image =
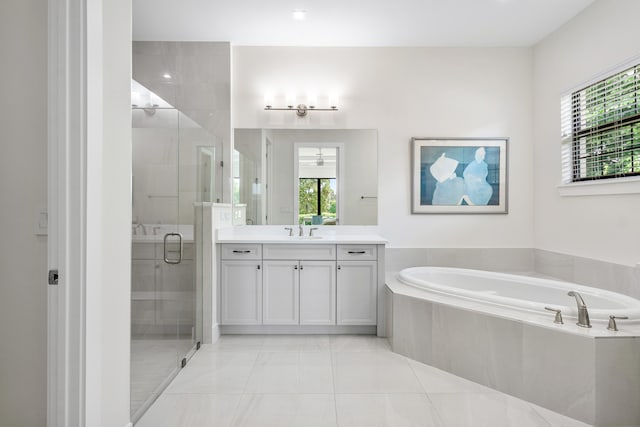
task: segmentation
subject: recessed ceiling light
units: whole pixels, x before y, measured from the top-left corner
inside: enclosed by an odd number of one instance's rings
[[[292,16],[294,20],[303,20],[307,17],[306,16],[307,11],[302,9],[294,9],[292,12]]]
[[[170,74],[166,73],[164,75],[163,73],[163,78],[167,79],[171,79],[173,77]]]

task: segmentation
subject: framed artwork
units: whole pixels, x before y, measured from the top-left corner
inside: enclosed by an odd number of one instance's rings
[[[412,214],[507,214],[508,156],[508,138],[423,138],[413,137],[412,142]]]

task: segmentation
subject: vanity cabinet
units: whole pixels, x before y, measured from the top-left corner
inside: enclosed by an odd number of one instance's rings
[[[295,332],[299,328],[313,330],[359,332],[377,325],[378,281],[378,246],[363,244],[346,245],[340,244],[258,244],[244,245],[225,243],[221,245],[220,301],[221,325],[238,325],[228,330],[237,333],[253,333],[279,331]],[[261,325],[250,329],[236,327],[243,325]],[[331,329],[316,329],[323,326]]]
[[[377,261],[377,247],[373,245],[338,245],[337,278],[337,325],[373,325],[377,323]]]
[[[300,261],[300,303],[300,325],[336,325],[336,265],[335,261]]]
[[[263,324],[268,325],[290,325],[299,323],[299,265],[298,261],[287,261],[270,260],[263,263],[264,268],[263,277]]]
[[[261,251],[261,245],[223,245],[222,252],[222,260],[220,266],[221,295],[220,314],[222,324],[235,325],[262,325],[263,289],[263,281]]]
[[[335,288],[336,280],[335,269],[336,249],[335,245],[264,245],[263,246],[264,267],[263,279],[263,325],[335,325],[335,303],[336,293]]]

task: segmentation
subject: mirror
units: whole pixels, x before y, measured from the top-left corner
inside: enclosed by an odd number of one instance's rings
[[[377,199],[378,177],[377,131],[372,129],[360,130],[264,129],[235,129],[232,172],[233,182],[233,216],[235,225],[289,225],[293,224],[342,225],[377,225]]]

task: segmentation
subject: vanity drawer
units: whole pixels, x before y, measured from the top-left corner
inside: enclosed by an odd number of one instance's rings
[[[262,245],[258,244],[223,244],[221,250],[221,258],[224,260],[260,260],[262,257]]]
[[[336,260],[336,245],[316,244],[265,244],[263,248],[265,260]]]
[[[348,261],[348,260],[355,261],[360,261],[377,260],[377,245],[337,245],[337,260]]]

